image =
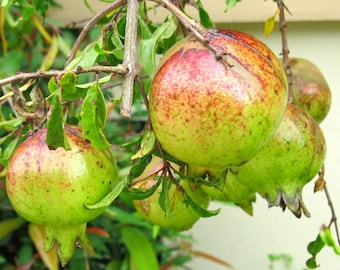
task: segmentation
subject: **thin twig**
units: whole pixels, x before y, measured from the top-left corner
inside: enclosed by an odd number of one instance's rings
[[[84,38],[85,38],[88,33],[94,26],[98,21],[113,11],[117,8],[125,4],[127,0],[117,0],[110,5],[104,10],[95,15],[83,28],[76,41],[70,53],[67,58],[67,60],[65,64],[65,69],[73,59]]]
[[[19,118],[20,116],[15,109],[14,104],[12,98],[8,98],[7,101],[12,110],[13,113],[16,118]],[[2,91],[4,95],[9,95],[10,92],[7,91],[6,87],[2,86]]]
[[[175,5],[171,2],[167,0],[150,0],[159,4],[168,10],[176,17],[177,17],[182,24],[188,31],[192,32],[195,37],[204,45],[215,54],[217,59],[223,64],[224,64],[226,68],[233,67],[229,62],[228,64],[227,56],[227,52],[218,48],[211,44],[211,36],[212,32],[207,29],[201,24],[193,19],[190,18]]]
[[[330,227],[333,223],[334,225],[335,231],[338,243],[339,246],[340,244],[340,235],[338,226],[337,219],[333,203],[331,199],[330,194],[327,187],[326,182],[324,188],[324,189],[326,197],[327,197],[328,204],[330,208],[332,216],[331,219],[329,226]]]
[[[123,80],[123,84],[121,108],[120,112],[122,116],[130,117],[131,115],[133,99],[133,95],[134,83],[137,72],[136,68],[137,48],[138,17],[139,7],[139,0],[127,0],[126,28],[125,31],[125,45],[123,64],[127,66],[129,71],[125,76]]]
[[[26,81],[24,80],[43,78],[48,78],[62,75],[66,73],[71,72],[77,74],[87,73],[94,72],[98,73],[99,72],[110,73],[124,75],[128,72],[127,66],[121,64],[116,66],[93,66],[84,68],[80,67],[76,69],[72,70],[58,70],[40,71],[28,73],[17,73],[17,74],[0,80],[0,86],[20,81]],[[6,99],[14,94],[10,92],[0,98],[0,101]]]
[[[287,26],[285,18],[285,12],[286,8],[284,3],[283,0],[278,0],[277,3],[278,7],[280,11],[279,13],[280,29],[281,33],[282,51],[283,66],[288,80],[289,101],[290,103],[292,100],[291,88],[292,86],[292,73],[291,68],[289,62],[289,52],[287,36]]]
[[[326,185],[326,182],[324,178],[325,174],[325,165],[323,165],[320,170],[319,172],[319,176],[316,182],[315,183],[314,192],[321,191],[319,190],[324,190],[328,204],[330,208],[331,214],[331,219],[328,225],[328,228],[330,228],[333,224],[335,228],[335,231],[338,243],[340,246],[340,236],[335,209],[333,203],[328,189]]]

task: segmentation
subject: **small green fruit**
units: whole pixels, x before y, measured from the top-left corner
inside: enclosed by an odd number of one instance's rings
[[[136,200],[133,202],[138,213],[146,220],[151,223],[161,227],[170,228],[180,231],[189,229],[199,220],[200,216],[187,202],[186,196],[190,196],[191,199],[202,208],[206,209],[208,206],[211,198],[197,185],[191,183],[186,180],[182,180],[177,184],[173,183],[171,179],[167,176],[160,178],[161,173],[159,170],[163,165],[162,160],[154,156],[151,165],[152,167],[147,166],[146,171],[150,172],[150,176],[142,179],[140,178],[134,180],[133,188],[144,189],[146,190],[157,184],[158,181],[166,181],[165,185],[171,184],[168,193],[169,203],[170,209],[169,213],[165,213],[160,204],[160,199],[162,188],[162,183],[152,195],[145,199],[141,200]],[[155,174],[155,172],[159,172],[159,175]]]
[[[118,182],[116,162],[109,149],[102,151],[95,149],[89,142],[82,138],[82,132],[77,126],[66,126],[65,131],[71,150],[60,148],[51,151],[46,144],[47,129],[43,128],[18,146],[10,159],[7,169],[6,185],[8,197],[14,208],[21,216],[32,223],[45,226],[46,230],[45,249],[50,250],[56,243],[63,266],[71,257],[76,245],[81,245],[90,252],[94,252],[92,246],[86,235],[86,223],[100,215],[106,208],[102,208],[91,210],[86,208],[85,204],[92,205],[98,202],[112,190]]]
[[[241,166],[233,168],[236,179],[257,192],[268,200],[269,206],[275,206],[288,207],[297,217],[301,217],[302,210],[306,216],[310,215],[303,202],[302,197],[302,190],[305,184],[311,180],[316,176],[323,164],[326,152],[326,143],[321,129],[314,119],[300,108],[289,103],[283,119],[277,131],[271,140],[260,153],[247,163]]]
[[[332,98],[330,88],[325,78],[319,68],[315,64],[308,60],[301,58],[291,58],[289,62],[292,73],[292,93],[293,103],[300,107],[308,113],[319,123],[323,121],[328,114],[331,107]]]

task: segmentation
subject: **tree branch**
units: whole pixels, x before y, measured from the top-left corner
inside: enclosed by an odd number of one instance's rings
[[[128,67],[129,72],[124,77],[122,86],[123,86],[121,109],[121,115],[124,116],[129,117],[131,116],[133,97],[134,82],[137,74],[136,66],[137,50],[137,40],[138,24],[139,0],[127,0],[127,7],[125,37],[125,44],[124,57],[123,64]]]
[[[28,73],[17,73],[17,74],[0,80],[0,86],[20,81],[26,81],[24,80],[43,78],[48,78],[62,75],[68,72],[71,72],[77,74],[96,72],[112,73],[117,74],[124,75],[128,73],[128,70],[126,66],[121,64],[116,66],[93,66],[84,68],[80,67],[76,69],[72,70],[60,70],[40,71]],[[0,97],[0,101],[5,99],[14,94],[10,92],[2,97]]]
[[[113,11],[117,8],[125,4],[127,0],[117,0],[110,5],[104,10],[97,14],[84,26],[75,43],[70,53],[67,58],[67,60],[65,64],[65,68],[67,68],[67,67],[73,59],[81,43],[87,34],[94,26],[98,21]]]

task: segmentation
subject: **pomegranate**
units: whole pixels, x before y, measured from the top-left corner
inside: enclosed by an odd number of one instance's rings
[[[188,204],[186,196],[190,196],[191,199],[202,208],[206,209],[208,207],[210,200],[210,196],[203,192],[200,186],[191,183],[184,179],[179,181],[178,185],[172,182],[169,176],[162,176],[162,167],[164,167],[163,162],[160,158],[154,156],[151,162],[145,169],[146,174],[143,172],[142,176],[133,180],[133,188],[144,189],[148,189],[157,184],[158,181],[169,181],[164,184],[171,184],[168,192],[170,209],[170,213],[165,213],[159,202],[162,188],[162,183],[152,195],[145,199],[141,200],[135,200],[133,203],[139,215],[149,222],[156,225],[167,228],[171,228],[180,231],[190,229],[200,218],[199,214]],[[173,163],[172,166],[177,167]]]
[[[47,129],[43,128],[19,145],[10,159],[7,170],[6,187],[9,199],[17,213],[32,223],[45,226],[46,231],[45,250],[50,251],[56,243],[62,264],[65,265],[71,257],[76,245],[81,245],[90,252],[94,252],[92,246],[86,235],[86,223],[100,215],[104,211],[105,207],[91,210],[86,208],[85,204],[92,205],[98,202],[108,194],[118,182],[116,162],[109,149],[101,151],[94,148],[89,142],[82,138],[81,130],[74,126],[66,126],[65,131],[71,150],[60,148],[51,151],[46,144]]]
[[[252,160],[241,166],[233,168],[236,179],[243,184],[256,191],[261,195],[268,200],[269,206],[281,206],[284,210],[287,206],[297,217],[301,217],[302,211],[307,216],[311,216],[302,200],[302,190],[305,184],[314,178],[319,171],[324,162],[326,151],[325,139],[321,129],[317,123],[311,116],[295,105],[289,103],[283,119],[277,131],[269,143]]]
[[[215,54],[193,36],[189,36],[180,41],[168,50],[161,61],[153,80],[150,93],[150,118],[156,135],[165,150],[180,161],[197,166],[222,169],[243,164],[256,155],[267,143],[273,135],[282,119],[286,107],[288,94],[286,76],[281,63],[270,49],[264,44],[255,38],[247,34],[231,30],[209,29],[209,43],[227,56],[228,66],[217,59]]]
[[[299,106],[304,110],[310,114],[318,123],[322,122],[328,114],[331,106],[331,93],[330,88],[325,78],[319,68],[315,64],[308,60],[301,58],[291,58],[289,62],[291,68],[292,74],[292,93],[293,103]]]
[[[206,185],[202,185],[203,191],[209,195],[213,199],[219,201],[232,203],[238,206],[244,210],[247,214],[252,215],[253,211],[252,203],[256,201],[255,191],[238,181],[231,169],[227,174],[225,180],[220,184],[210,186]]]

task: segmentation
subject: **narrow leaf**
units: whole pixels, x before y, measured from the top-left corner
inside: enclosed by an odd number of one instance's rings
[[[159,268],[158,261],[154,250],[149,240],[142,231],[136,228],[130,227],[124,227],[122,230],[122,237],[124,242],[129,250],[130,256],[138,270],[158,270]]]
[[[209,217],[214,216],[220,213],[220,209],[212,210],[208,210],[203,208],[191,199],[191,198],[187,193],[186,195],[186,199],[188,203],[200,217]]]
[[[144,156],[148,154],[153,150],[156,140],[156,138],[154,132],[151,130],[149,129],[145,131],[142,137],[140,148],[131,158],[132,160],[143,157]]]
[[[157,181],[157,183],[148,189],[136,188],[129,188],[128,190],[124,191],[123,192],[124,196],[129,198],[131,200],[142,200],[147,198],[151,196],[156,190],[159,186],[161,182],[162,181]]]
[[[169,217],[171,214],[171,206],[169,194],[170,188],[171,188],[173,184],[169,178],[165,177],[163,177],[161,183],[162,181],[162,186],[159,198],[159,204],[161,208],[165,214],[166,217]]]
[[[3,128],[7,130],[13,130],[20,126],[23,122],[25,122],[26,119],[23,117],[18,117],[20,118],[11,119],[13,120],[1,121],[0,124],[0,128]]]
[[[204,27],[209,28],[211,28],[215,26],[212,22],[208,13],[205,9],[203,5],[201,0],[198,0],[197,2],[199,10],[199,14],[200,20]]]
[[[328,246],[333,248],[334,252],[338,255],[340,255],[340,246],[337,245],[336,242],[333,237],[329,228],[327,227],[325,227],[320,233],[320,237],[324,243]]]
[[[83,51],[78,54],[77,57],[74,58],[65,69],[71,70],[72,69],[76,69],[78,66],[85,67],[93,66],[98,56],[98,52],[94,49],[94,43],[89,43],[83,50]]]
[[[4,154],[0,156],[0,164],[4,164],[2,165],[7,166],[8,162],[9,159],[16,148],[17,144],[18,144],[19,138],[21,136],[11,136],[7,137],[12,139],[11,140],[8,144],[3,153]]]
[[[64,129],[63,120],[63,114],[62,105],[59,96],[57,92],[56,91],[50,102],[51,102],[51,111],[52,109],[50,116],[47,126],[48,128],[46,142],[49,148],[52,149],[57,149],[58,147],[62,147],[69,151],[70,147],[70,146],[67,140],[67,137]]]
[[[24,224],[27,222],[24,219],[20,218],[10,218],[12,219],[7,219],[0,222],[0,239],[2,239],[2,238],[16,230]]]
[[[56,36],[52,36],[50,47],[47,53],[44,57],[41,65],[39,69],[41,71],[45,71],[50,69],[53,65],[56,57],[58,53],[58,41]]]
[[[87,204],[85,204],[86,208],[91,209],[96,209],[104,207],[108,207],[120,194],[124,188],[125,186],[125,181],[120,181],[114,188],[111,192],[107,194],[104,198],[95,204],[91,205]]]
[[[151,224],[138,215],[133,215],[129,212],[127,212],[117,206],[114,205],[114,204],[105,210],[104,215],[114,219],[115,220],[120,222],[120,223],[133,225],[135,226],[139,226],[151,230],[152,226]]]
[[[227,10],[232,8],[236,6],[237,3],[241,1],[242,0],[225,0],[226,8],[225,12],[226,10],[227,12]]]
[[[89,140],[95,148],[102,150],[108,148],[110,145],[105,136],[103,130],[106,124],[106,106],[104,97],[102,91],[101,91],[97,82],[95,82],[88,91],[82,106],[82,110],[81,114],[82,118],[83,136],[84,138]]]
[[[133,165],[131,169],[130,170],[129,178],[132,179],[136,178],[142,174],[146,167],[151,161],[152,159],[152,155],[150,154],[148,155],[146,155],[139,159],[137,163]]]
[[[274,15],[268,18],[268,20],[267,18],[265,22],[264,33],[265,37],[268,38],[268,37],[273,30],[274,29],[275,23],[276,18],[280,12],[280,9],[277,9]]]
[[[146,39],[142,39],[140,43],[140,60],[145,72],[148,76],[152,77],[156,69],[156,55],[157,45],[159,41],[163,39],[170,38],[175,31],[177,26],[176,25],[173,19],[169,21],[164,23],[155,31],[151,37],[151,38]]]

